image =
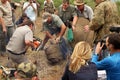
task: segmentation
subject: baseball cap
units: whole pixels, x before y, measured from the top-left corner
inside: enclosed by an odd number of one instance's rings
[[[24,63],[19,64],[17,69],[18,75],[24,78],[32,78],[32,77],[37,75],[37,70],[36,65],[33,65],[35,64],[28,62],[29,63],[22,62]]]
[[[47,12],[44,12],[42,16],[42,20],[43,22],[47,22],[49,16],[51,16],[51,14]]]

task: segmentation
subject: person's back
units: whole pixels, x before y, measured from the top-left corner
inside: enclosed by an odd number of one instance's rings
[[[109,66],[111,68],[106,68],[107,78],[107,80],[111,80],[112,79],[116,80],[120,80],[120,76],[119,78],[120,72],[120,68],[119,70],[120,66],[120,52],[118,52],[114,54],[109,57],[109,59],[111,67]]]
[[[94,31],[96,35],[95,36],[95,41],[93,42],[95,42],[103,38],[103,36],[110,33],[109,29],[110,27],[115,25],[119,23],[120,21],[119,22],[118,10],[116,4],[110,1],[106,0],[102,1],[96,6],[96,7],[94,11],[94,16],[92,20],[89,25],[89,28]]]
[[[95,64],[91,62],[90,61],[92,53],[91,54],[91,49],[89,44],[83,41],[82,41],[78,43],[77,43],[72,54],[70,58],[70,61],[65,70],[64,74],[62,78],[62,80],[97,80],[97,68]]]
[[[98,5],[98,7],[95,8],[102,8],[105,12],[104,13],[101,12],[101,14],[104,14],[105,22],[106,25],[110,25],[110,24],[117,23],[118,21],[116,19],[118,19],[118,10],[116,4],[111,2],[111,1],[105,1],[100,3],[100,4]],[[96,9],[96,10],[98,10]],[[102,7],[103,7],[103,8]]]
[[[22,26],[18,28],[17,28],[9,42],[7,46],[7,50],[13,51],[15,53],[19,53],[27,51],[25,49],[26,46],[25,43],[25,39],[28,39],[24,37],[27,37],[25,36],[29,34],[33,34],[32,33],[32,32],[27,25],[23,26]],[[17,42],[16,44],[14,43]],[[31,35],[29,35],[29,36],[30,36]],[[32,35],[32,36],[33,36],[34,35]],[[18,36],[19,36],[19,37],[18,38]],[[11,45],[12,45],[12,46],[11,47]]]
[[[84,66],[80,67],[82,68],[80,69],[74,74],[73,72],[69,71],[69,67],[68,69],[69,66],[66,67],[66,73],[69,73],[65,75],[62,77],[62,80],[97,80],[96,76],[97,78],[97,69],[95,64],[91,62],[90,62]]]

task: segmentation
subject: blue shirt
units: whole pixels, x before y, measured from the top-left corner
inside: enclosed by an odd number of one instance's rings
[[[96,65],[97,67],[97,69],[102,70],[106,70],[107,78],[107,80],[120,80],[120,52],[115,52],[117,53],[113,53],[111,56],[107,57],[100,61],[98,61],[98,56],[94,54],[92,58],[92,63],[93,61]]]

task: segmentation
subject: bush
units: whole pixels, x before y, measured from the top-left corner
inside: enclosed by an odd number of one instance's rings
[[[94,1],[92,0],[85,0],[85,3],[90,6],[94,9],[95,5]],[[57,8],[62,4],[62,0],[53,0],[54,2],[55,7]],[[43,8],[43,4],[44,0],[36,0],[41,4],[41,8]],[[117,3],[119,12],[120,14],[120,8],[119,4],[120,6],[120,1],[115,2]],[[70,0],[70,3],[73,4],[74,0]],[[22,1],[20,0],[13,0],[16,2]]]
[[[120,1],[116,2],[116,3],[118,7],[119,14],[120,16],[120,8],[119,4],[120,6]]]

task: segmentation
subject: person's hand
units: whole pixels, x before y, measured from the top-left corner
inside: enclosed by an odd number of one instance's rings
[[[60,41],[60,36],[55,39],[57,44],[58,43],[60,42]]]
[[[85,32],[89,32],[89,26],[87,24],[85,27],[84,25],[84,30]]]
[[[3,32],[6,33],[7,32],[6,28],[3,28]]]
[[[96,54],[100,54],[100,53],[102,49],[105,44],[103,42],[101,46],[101,42],[98,42],[97,46],[96,47],[95,52]]]

